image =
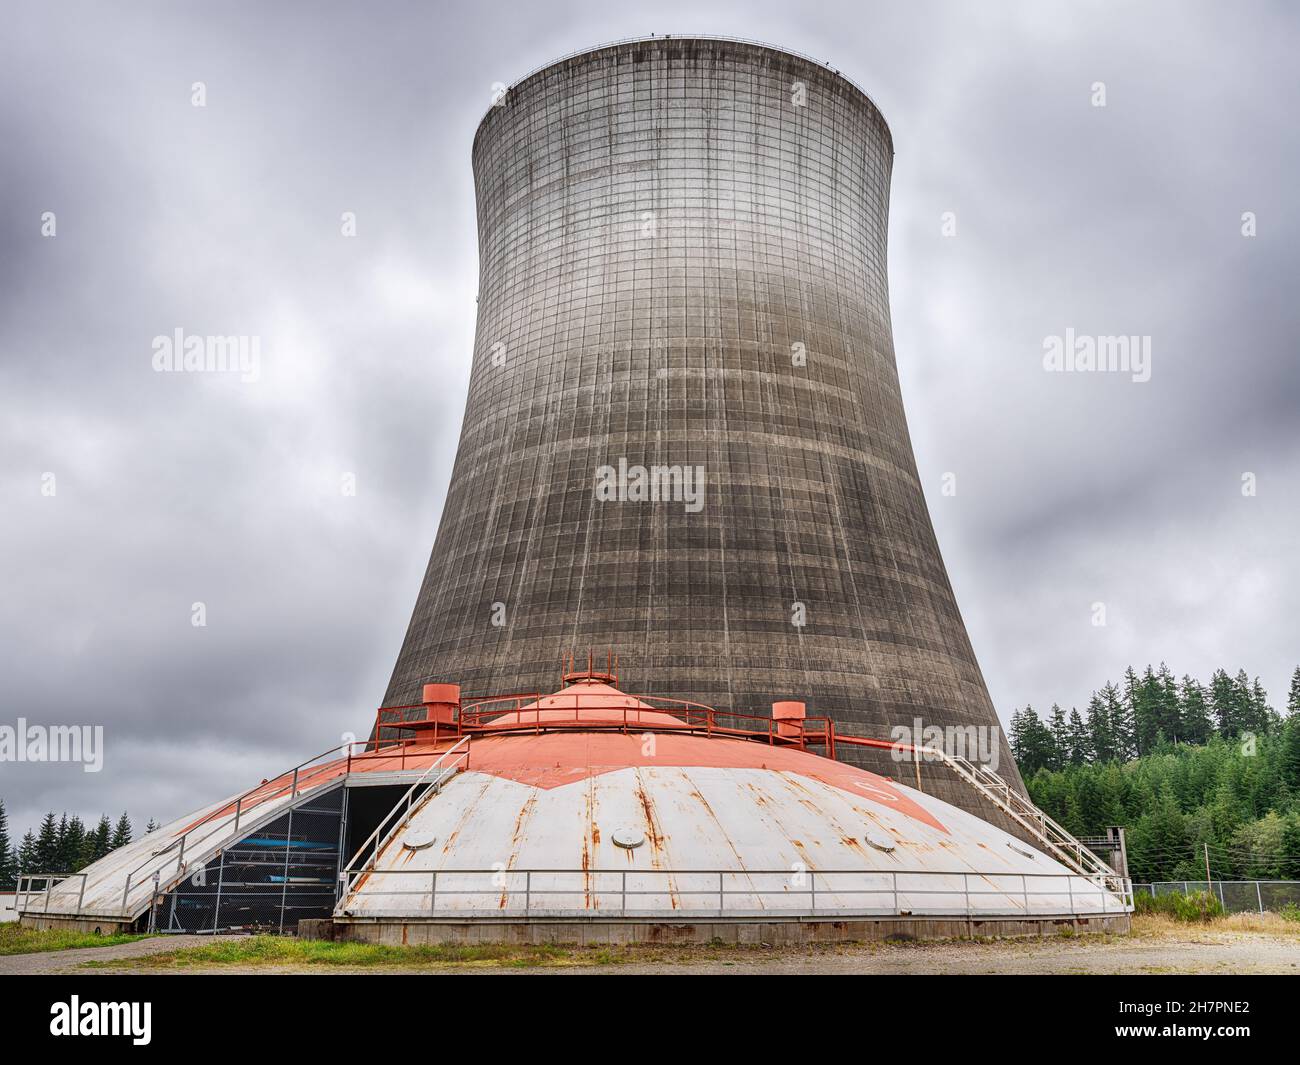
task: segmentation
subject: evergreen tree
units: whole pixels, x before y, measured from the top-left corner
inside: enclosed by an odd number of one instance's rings
[[[1125,703],[1128,715],[1132,723],[1132,752],[1139,757],[1151,752],[1155,748],[1159,729],[1159,687],[1152,667],[1148,664],[1142,678],[1138,680],[1131,666],[1125,673]]]
[[[1059,704],[1053,704],[1047,726],[1051,738],[1050,751],[1051,760],[1049,766],[1053,769],[1061,769],[1069,760],[1069,753],[1070,747],[1068,729],[1065,715]]]
[[[1100,694],[1105,708],[1113,750],[1113,758],[1120,760],[1126,760],[1133,756],[1135,750],[1134,725],[1129,707],[1116,685],[1108,682],[1102,689]]]
[[[1057,771],[1041,767],[1025,775],[1029,795],[1040,807],[1076,832],[1097,833],[1109,825],[1123,825],[1129,829],[1131,866],[1137,879],[1197,880],[1204,876],[1203,848],[1208,847],[1214,876],[1230,879],[1283,877],[1300,880],[1300,835],[1300,720],[1297,716],[1275,732],[1259,734],[1257,744],[1249,746],[1214,735],[1201,747],[1179,742],[1139,759],[1068,765]],[[1027,764],[1032,764],[1035,746],[1033,723],[1027,716],[1022,728]],[[1104,702],[1098,697],[1094,718],[1105,716]]]
[[[58,871],[55,867],[58,863],[58,826],[53,812],[49,812],[43,820],[35,840],[34,859],[35,867],[24,865],[25,871],[45,873]]]
[[[1189,675],[1184,675],[1180,686],[1179,699],[1184,741],[1190,744],[1201,745],[1207,742],[1213,730],[1209,714],[1204,688]]]
[[[1154,717],[1147,699],[1144,683],[1139,679],[1131,666],[1125,670],[1121,703],[1127,754],[1140,757],[1154,747],[1155,735]],[[1147,676],[1152,674],[1148,665]]]
[[[1272,733],[1280,723],[1281,718],[1269,703],[1267,694],[1257,676],[1251,684],[1250,702],[1257,733]]]
[[[1097,770],[1099,785],[1100,803],[1099,818],[1103,827],[1126,825],[1132,820],[1126,808],[1127,784],[1124,774],[1118,764],[1112,763]]]
[[[1232,680],[1224,669],[1217,669],[1212,676],[1209,688],[1210,696],[1210,703],[1218,733],[1226,739],[1234,738],[1241,729],[1241,715],[1238,703],[1238,694]]]
[[[103,814],[96,828],[88,837],[89,847],[86,864],[96,861],[106,855],[111,848],[112,828],[108,815]]]
[[[74,815],[70,817],[65,817],[61,827],[58,849],[59,863],[57,872],[73,872],[81,868],[86,836],[84,826],[79,816]]]
[[[1095,691],[1090,699],[1087,710],[1087,725],[1089,740],[1088,745],[1095,761],[1102,763],[1110,762],[1118,758],[1118,747],[1111,724],[1106,701]]]
[[[1087,726],[1076,708],[1071,708],[1067,728],[1068,760],[1071,765],[1080,766],[1091,760],[1092,755]]]
[[[1161,791],[1152,810],[1141,818],[1134,828],[1132,844],[1130,848],[1131,863],[1143,880],[1171,879],[1174,866],[1186,855],[1191,854],[1191,842],[1188,832],[1186,820],[1179,807],[1171,787],[1166,786]]]
[[[25,873],[40,872],[38,847],[36,838],[30,829],[24,836],[18,849],[18,858],[19,870]]]
[[[1300,716],[1289,717],[1282,731],[1281,751],[1279,761],[1279,773],[1283,783],[1294,793],[1300,794]]]
[[[1026,706],[1024,710],[1012,713],[1011,738],[1012,751],[1023,776],[1028,776],[1040,768],[1049,768],[1054,758],[1054,746],[1051,732],[1041,721],[1031,706]]]
[[[155,831],[160,827],[151,816],[145,828],[145,833],[149,834]]]
[[[1247,732],[1258,735],[1266,730],[1260,708],[1256,704],[1250,679],[1244,669],[1239,669],[1233,681],[1234,697],[1237,715],[1238,733]]]
[[[1156,675],[1157,731],[1171,742],[1185,742],[1185,725],[1182,715],[1178,685],[1166,663],[1162,662]]]
[[[1288,699],[1287,706],[1289,716],[1294,717],[1300,714],[1300,666],[1297,666],[1292,677]]]
[[[127,814],[123,812],[118,821],[110,842],[110,849],[116,849],[131,843],[133,835],[133,830],[131,822]]]
[[[1300,878],[1300,813],[1293,813],[1287,818],[1283,829],[1281,843],[1282,856],[1280,864],[1283,877],[1289,879]]]
[[[1024,712],[1019,709],[1014,709],[1011,714],[1008,735],[1008,740],[1013,756],[1019,764],[1026,748],[1024,731],[1025,727],[1025,719]]]
[[[7,817],[3,801],[0,798],[0,889],[12,888],[15,882],[17,857],[9,835]]]
[[[1282,872],[1281,854],[1286,823],[1275,811],[1268,811],[1264,816],[1243,825],[1232,837],[1233,853],[1236,857],[1234,872],[1248,879],[1276,879]],[[1212,863],[1217,864],[1216,855],[1212,852]]]
[[[53,872],[61,872],[66,871],[67,855],[67,844],[69,829],[68,815],[65,810],[62,814],[55,833],[54,852],[53,862],[47,868]]]

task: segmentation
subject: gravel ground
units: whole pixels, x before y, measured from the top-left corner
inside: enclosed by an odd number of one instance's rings
[[[781,950],[671,949],[638,956],[626,962],[600,965],[568,964],[522,967],[484,963],[407,967],[313,967],[221,966],[207,971],[230,974],[287,972],[336,973],[426,973],[541,975],[727,974],[1039,974],[1198,973],[1300,974],[1300,937],[1220,930],[1180,929],[1143,935],[1014,941],[847,946],[814,950]],[[106,962],[176,949],[186,943],[167,936],[113,947],[0,957],[0,974],[140,972],[136,967],[80,969],[84,961]],[[206,971],[189,967],[178,974]]]
[[[78,968],[83,962],[134,958],[176,949],[194,941],[171,936],[161,936],[108,947],[97,947],[0,956],[0,975],[40,975],[73,971],[94,972]],[[241,938],[232,936],[205,937],[204,942]]]

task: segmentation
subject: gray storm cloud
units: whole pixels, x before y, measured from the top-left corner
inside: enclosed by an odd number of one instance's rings
[[[0,40],[0,720],[105,726],[102,773],[62,764],[0,764],[0,791],[19,834],[47,809],[165,818],[237,789],[365,729],[387,679],[431,545],[458,435],[472,342],[477,262],[469,145],[494,88],[566,52],[651,32],[734,34],[828,59],[873,95],[896,140],[890,262],[893,326],[910,426],[941,545],[990,689],[1005,719],[1013,705],[1077,704],[1127,665],[1161,661],[1204,678],[1218,665],[1259,674],[1277,704],[1300,654],[1297,309],[1296,15],[1282,4],[822,4],[653,4],[235,4],[17,5]],[[1150,337],[1151,378],[1043,371],[1043,339],[1066,333]],[[155,373],[154,339],[180,331],[199,337],[258,337],[260,375]],[[1090,624],[1095,602],[1106,604],[1107,626]],[[1241,235],[1243,213],[1257,218],[1257,236]]]

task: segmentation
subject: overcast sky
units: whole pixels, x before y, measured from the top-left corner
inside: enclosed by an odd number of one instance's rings
[[[0,764],[0,789],[17,835],[47,810],[169,819],[365,730],[388,681],[434,536],[459,432],[473,336],[477,262],[470,142],[494,89],[561,55],[631,35],[707,33],[757,38],[831,62],[880,105],[895,140],[889,263],[896,351],[918,462],[947,565],[990,689],[1004,720],[1015,705],[1077,704],[1127,665],[1164,661],[1204,680],[1218,665],[1259,675],[1278,706],[1300,655],[1300,391],[1297,232],[1297,13],[1281,4],[836,3],[479,3],[10,4],[0,47],[0,722],[104,724],[105,766]],[[154,337],[185,332],[261,337],[261,376],[154,373]],[[1151,337],[1151,378],[1043,371],[1043,338],[1066,333]],[[342,213],[356,213],[356,237],[340,235]],[[1257,236],[1242,236],[1242,213],[1254,212]],[[340,493],[342,474],[356,474],[356,496]],[[193,603],[206,604],[206,627],[192,625]],[[206,85],[206,107],[192,106],[194,82]]]

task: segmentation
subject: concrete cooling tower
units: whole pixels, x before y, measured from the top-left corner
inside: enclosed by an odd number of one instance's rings
[[[891,335],[886,260],[892,137],[880,110],[852,82],[822,64],[769,47],[720,39],[671,38],[620,43],[563,59],[515,83],[489,111],[473,142],[481,264],[477,332],[462,433],[439,530],[385,703],[418,704],[425,682],[455,681],[468,695],[551,691],[565,652],[617,654],[623,688],[762,714],[775,700],[798,699],[846,733],[887,739],[895,725],[980,726],[994,739],[999,774],[1021,787],[960,615],[931,524],[908,433]],[[915,769],[866,750],[844,751],[849,760],[910,783]],[[933,771],[934,793],[969,808],[971,792]]]
[[[619,44],[568,58],[522,80],[489,111],[474,142],[482,262],[478,330],[461,439],[438,536],[386,700],[363,741],[332,736],[333,747],[178,817],[75,872],[22,869],[14,904],[24,926],[84,931],[269,932],[383,943],[797,943],[1126,931],[1135,903],[1122,856],[1114,869],[1024,797],[944,571],[908,438],[890,334],[885,264],[890,134],[874,104],[840,75],[803,57],[730,40],[672,39]]]

